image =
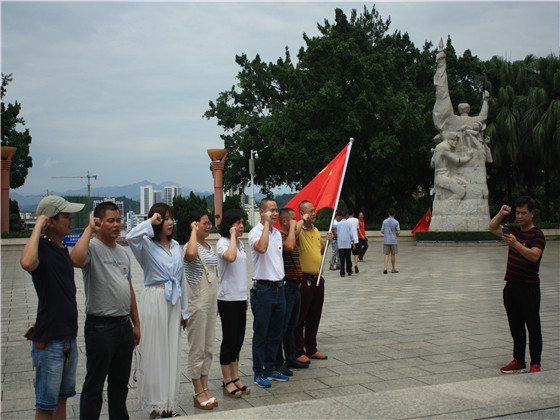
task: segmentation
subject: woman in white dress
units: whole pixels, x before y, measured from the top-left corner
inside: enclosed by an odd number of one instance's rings
[[[184,263],[185,275],[188,291],[190,315],[187,331],[189,349],[187,373],[194,385],[193,400],[194,406],[200,409],[209,410],[218,405],[218,400],[211,395],[208,389],[208,376],[213,356],[213,350],[217,312],[217,293],[220,280],[219,275],[217,257],[211,245],[206,242],[211,228],[211,223],[207,213],[201,210],[195,210],[189,214],[187,231],[189,240],[184,249]]]
[[[145,288],[138,303],[141,333],[143,338],[137,348],[137,362],[138,396],[140,406],[150,414],[150,419],[174,417],[178,415],[174,410],[177,405],[177,397],[179,386],[181,342],[181,324],[185,325],[189,316],[187,291],[182,268],[182,253],[180,245],[173,239],[174,221],[171,207],[162,203],[157,203],[149,210],[148,219],[131,230],[126,237],[128,244],[143,270]]]

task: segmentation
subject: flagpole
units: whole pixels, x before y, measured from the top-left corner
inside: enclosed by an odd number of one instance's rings
[[[354,140],[355,139],[350,137],[348,147],[341,179],[334,207],[328,232],[332,232],[332,227],[336,214],[343,184],[344,183],[345,175],[350,154],[351,150]],[[318,287],[320,282],[326,257],[330,242],[328,239],[326,243],[322,258],[322,261],[319,272],[316,285]]]

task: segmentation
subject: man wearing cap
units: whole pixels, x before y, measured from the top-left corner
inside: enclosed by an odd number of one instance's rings
[[[75,383],[78,354],[76,339],[78,326],[77,314],[76,291],[73,268],[69,253],[63,242],[64,236],[71,233],[71,214],[81,210],[85,204],[71,203],[60,197],[51,195],[42,199],[37,208],[37,221],[31,236],[25,246],[20,259],[21,267],[30,273],[39,300],[36,320],[31,339],[33,340],[32,353],[33,364],[36,369],[35,387],[36,397],[36,419],[66,418],[66,399],[75,395]]]
[[[126,403],[128,392],[128,385],[134,348],[140,341],[140,324],[134,290],[131,281],[131,266],[130,259],[124,248],[116,243],[122,229],[122,221],[118,206],[112,202],[103,202],[95,208],[94,215],[72,252],[71,257],[74,266],[82,269],[86,302],[86,319],[84,333],[86,346],[87,370],[80,401],[80,419],[99,419],[103,401],[103,389],[106,377],[108,381],[107,396],[109,416],[112,419],[129,419]]]

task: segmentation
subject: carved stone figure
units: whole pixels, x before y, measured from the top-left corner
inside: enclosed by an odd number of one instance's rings
[[[462,103],[458,105],[459,115],[455,115],[449,93],[446,66],[446,56],[443,50],[443,41],[440,40],[438,53],[436,58],[437,66],[434,82],[436,89],[436,101],[433,111],[434,124],[440,133],[433,138],[438,145],[433,149],[431,165],[435,170],[434,183],[434,199],[430,231],[485,231],[490,220],[488,204],[488,191],[486,179],[486,163],[492,162],[492,155],[488,145],[490,139],[484,136],[488,111],[489,93],[485,90],[480,114],[476,116],[469,116],[470,104]]]

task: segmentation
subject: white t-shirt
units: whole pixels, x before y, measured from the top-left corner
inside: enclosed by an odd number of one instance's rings
[[[275,228],[269,234],[269,242],[267,250],[264,254],[255,251],[254,247],[255,243],[259,241],[262,235],[264,227],[260,221],[249,233],[248,238],[251,249],[254,265],[254,279],[260,280],[279,281],[283,280],[284,276],[284,266],[282,254],[282,240],[280,231]]]
[[[228,262],[222,257],[229,247],[230,243],[230,238],[225,237],[221,237],[218,241],[216,245],[218,260],[218,265],[220,273],[221,281],[218,292],[217,300],[228,301],[242,301],[247,300],[247,256],[242,242],[238,240],[240,247],[238,245],[236,258],[234,262]]]
[[[353,217],[350,217],[346,220],[352,224],[352,233],[353,243],[357,244],[358,242],[358,237],[359,221],[358,219]]]

